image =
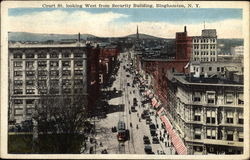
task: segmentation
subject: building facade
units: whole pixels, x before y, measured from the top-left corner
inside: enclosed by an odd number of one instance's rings
[[[216,30],[214,29],[206,29],[202,30],[202,35],[200,36],[194,36],[193,39],[193,43],[192,60],[196,61],[209,62],[213,61],[217,61],[217,55],[218,57],[217,48],[217,37]]]
[[[223,80],[216,78],[203,78],[203,79],[179,75],[175,75],[169,82],[168,97],[169,101],[166,109],[168,113],[168,117],[177,130],[184,141],[186,146],[188,149],[188,154],[243,154],[244,137],[243,136],[244,112],[243,85],[233,81]]]
[[[14,120],[18,123],[32,118],[32,112],[35,106],[35,101],[42,95],[50,94],[55,95],[74,95],[79,94],[87,96],[88,84],[92,82],[88,76],[87,65],[87,60],[89,49],[83,44],[77,43],[79,44],[54,44],[50,45],[46,44],[26,45],[18,44],[9,46],[9,116],[11,120]]]

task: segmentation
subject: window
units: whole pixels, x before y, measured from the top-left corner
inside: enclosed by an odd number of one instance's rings
[[[219,72],[220,71],[220,67],[217,67],[217,71]]]
[[[22,58],[22,54],[21,53],[17,53],[12,56],[15,58]]]
[[[238,132],[238,139],[239,137],[238,141],[240,142],[244,142],[244,136],[243,132]]]
[[[75,70],[74,73],[76,75],[81,75],[82,76],[83,75],[83,71],[81,70]]]
[[[32,80],[27,80],[26,83],[26,85],[34,85],[34,82],[36,81]]]
[[[14,99],[14,104],[23,104],[23,103],[22,99]]]
[[[239,105],[243,105],[244,103],[243,94],[244,93],[240,92],[238,94],[238,103]]]
[[[47,71],[45,70],[42,70],[38,71],[38,76],[47,76]]]
[[[83,93],[83,88],[77,88],[75,89],[74,90],[75,95],[76,94],[79,93]]]
[[[209,71],[212,71],[212,67],[209,67]]]
[[[75,79],[74,82],[75,85],[82,85],[83,84],[83,80],[79,79]]]
[[[204,67],[203,68],[202,66],[201,71],[204,72]]]
[[[70,61],[63,61],[62,64],[63,67],[69,67],[70,65]]]
[[[239,116],[238,123],[240,124],[244,124],[244,117],[243,112],[239,112]]]
[[[39,94],[47,94],[47,89],[39,89]]]
[[[70,54],[68,53],[63,53],[62,56],[64,58],[69,58],[70,56]]]
[[[229,141],[233,141],[233,131],[227,131],[227,140]]]
[[[50,82],[50,86],[54,87],[58,87],[59,85],[59,80],[51,80]]]
[[[33,68],[34,66],[34,62],[32,61],[26,61],[26,68]]]
[[[50,64],[51,67],[58,67],[59,66],[59,62],[57,61],[51,61]]]
[[[33,99],[27,99],[26,102],[26,104],[34,104],[35,100]]]
[[[23,90],[21,89],[14,89],[14,94],[23,94]]]
[[[194,111],[194,121],[200,121],[201,119],[201,109],[200,108],[196,108]]]
[[[47,57],[46,53],[40,53],[39,55],[38,53],[38,58],[46,58]]]
[[[47,66],[47,62],[45,61],[38,61],[38,67],[46,67]]]
[[[207,129],[207,139],[216,139],[216,130],[214,129]]]
[[[201,139],[201,128],[195,128],[194,131],[195,131],[194,135],[194,139]]]
[[[57,70],[51,70],[50,72],[50,76],[54,76],[55,77],[59,76],[59,71]]]
[[[46,87],[47,85],[47,84],[46,80],[38,80],[38,86],[41,87]]]
[[[80,67],[84,66],[83,65],[83,62],[81,61],[75,61],[75,66]]]
[[[75,53],[74,56],[75,58],[79,58],[83,57],[83,53]]]
[[[22,76],[22,71],[14,71],[14,76]]]
[[[226,93],[226,104],[232,104],[233,102],[233,93]]]
[[[50,56],[50,58],[58,58],[58,54],[56,53],[51,53]]]
[[[71,92],[71,88],[64,88],[63,91],[64,94],[70,94]]]
[[[26,75],[27,77],[34,76],[35,75],[35,71],[26,71]]]
[[[211,110],[207,110],[207,114],[206,123],[216,124],[215,123],[216,115],[215,111]]]
[[[226,118],[227,122],[227,123],[231,123],[232,125],[233,121],[233,112],[231,111],[227,111],[227,120]]]
[[[69,79],[63,79],[62,81],[62,85],[68,86],[71,85],[71,80]]]
[[[34,58],[34,54],[32,53],[28,53],[30,54],[26,54],[26,58]]]
[[[63,70],[62,73],[63,76],[70,76],[71,75],[71,71],[69,70]]]
[[[215,102],[215,93],[213,92],[207,92],[207,103],[210,104],[214,104]]]
[[[35,94],[35,89],[26,89],[26,94]]]
[[[194,95],[194,102],[200,102],[201,98],[201,93],[199,92],[195,92]]]
[[[22,80],[14,80],[14,85],[20,86],[24,83],[23,82]]]
[[[14,63],[14,67],[22,67],[22,61],[15,61]]]

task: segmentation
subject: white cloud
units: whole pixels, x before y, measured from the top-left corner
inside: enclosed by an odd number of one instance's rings
[[[83,11],[77,11],[70,13],[65,11],[59,10],[50,11],[38,12],[34,14],[19,16],[9,16],[9,31],[18,31],[40,33],[55,33],[66,34],[87,33],[92,34],[98,36],[125,36],[136,32],[136,26],[139,25],[139,32],[156,36],[167,38],[171,38],[175,37],[175,32],[183,32],[183,25],[173,24],[166,22],[132,22],[124,23],[115,21],[115,20],[128,17],[127,15],[123,14],[115,13],[111,12],[101,13],[91,13]],[[242,21],[237,19],[222,20],[224,21],[206,23],[206,28],[211,29],[216,29],[217,31],[218,38],[242,38]],[[189,36],[197,36],[201,35],[201,31],[203,28],[203,24],[186,24]]]

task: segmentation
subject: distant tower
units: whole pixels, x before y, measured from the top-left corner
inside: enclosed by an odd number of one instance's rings
[[[137,26],[137,31],[136,36],[137,40],[139,40],[139,36],[138,25]]]
[[[78,33],[78,42],[80,42],[80,33]]]

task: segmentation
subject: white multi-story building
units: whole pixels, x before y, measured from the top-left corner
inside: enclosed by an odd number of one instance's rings
[[[77,44],[59,44],[55,45],[41,44],[23,44],[9,45],[9,116],[10,120],[16,120],[17,123],[31,118],[32,113],[35,104],[35,100],[39,98],[40,95],[47,94],[60,95],[65,94],[69,95],[78,94],[87,94],[87,62],[86,48],[85,44]]]
[[[204,62],[217,61],[217,37],[216,30],[214,29],[206,29],[202,30],[202,35],[200,36],[194,36],[193,39],[192,59],[194,61],[200,61]]]

